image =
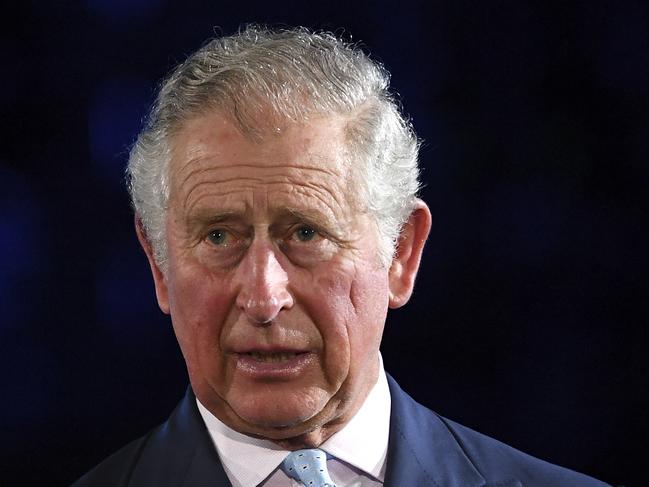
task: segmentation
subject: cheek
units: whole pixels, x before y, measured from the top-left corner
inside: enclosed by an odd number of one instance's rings
[[[358,269],[356,273],[350,289],[350,299],[357,313],[365,316],[368,311],[379,316],[383,316],[387,315],[389,299],[389,285],[388,274],[385,269]]]
[[[333,267],[319,273],[315,277],[313,287],[315,291],[314,302],[313,306],[316,310],[314,314],[315,320],[322,328],[321,332],[331,335],[339,335],[347,338],[348,325],[355,320],[354,308],[351,296],[353,281],[345,270]]]
[[[173,327],[189,370],[190,374],[198,369],[214,370],[214,361],[219,359],[220,340],[232,299],[227,291],[228,285],[222,280],[216,280],[199,268],[194,268],[185,270],[174,269],[172,274],[174,278],[169,282],[169,300]]]
[[[389,301],[388,273],[383,269],[358,269],[350,290],[350,299],[357,317],[355,329],[350,334],[353,349],[362,349],[364,353],[371,353],[378,350],[380,343],[387,314]]]
[[[362,367],[373,360],[379,346],[388,307],[388,286],[387,271],[379,269],[367,271],[366,266],[351,265],[325,266],[314,274],[311,287],[312,295],[302,301],[308,304],[308,311],[322,336],[326,351],[324,368],[330,380],[339,382],[347,377],[353,367]]]

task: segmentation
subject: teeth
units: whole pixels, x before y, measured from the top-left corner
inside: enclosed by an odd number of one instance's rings
[[[295,357],[297,353],[288,352],[278,353],[271,353],[251,352],[249,355],[257,361],[270,363],[281,362],[287,361]]]

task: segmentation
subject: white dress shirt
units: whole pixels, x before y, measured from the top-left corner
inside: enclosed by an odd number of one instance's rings
[[[388,443],[391,401],[386,376],[380,359],[379,377],[362,406],[353,418],[339,431],[318,447],[334,457],[326,462],[332,479],[338,487],[373,487],[382,486],[384,481]],[[253,438],[237,432],[227,426],[210,413],[197,399],[198,408],[218,453],[228,478],[234,487],[298,487],[302,485],[290,478],[278,467],[290,452],[267,440]]]

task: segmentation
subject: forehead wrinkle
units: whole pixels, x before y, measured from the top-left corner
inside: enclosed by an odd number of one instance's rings
[[[322,213],[321,207],[325,208],[327,213],[334,213],[331,203],[331,199],[321,195],[318,191],[313,191],[313,189],[319,190],[318,186],[306,187],[302,184],[291,184],[284,181],[278,181],[273,183],[270,188],[265,188],[264,194],[266,198],[265,203],[268,208],[280,207],[284,207],[283,203],[279,205],[274,205],[273,202],[282,200],[282,196],[286,195],[293,192],[304,196],[299,200],[304,201],[304,197],[309,198],[315,198],[320,204],[316,206],[318,213]],[[184,206],[188,214],[203,201],[207,199],[212,199],[216,198],[223,199],[231,195],[239,195],[243,192],[253,196],[253,201],[252,205],[255,206],[254,196],[258,187],[253,184],[247,184],[235,188],[217,189],[215,188],[211,191],[205,191],[193,198],[189,198],[196,192],[195,188],[185,199]],[[251,204],[246,200],[244,203],[247,207]],[[284,188],[272,188],[279,185],[284,186]],[[280,196],[270,197],[276,193],[280,193]],[[196,186],[205,186],[209,183],[203,183]],[[303,205],[302,208],[309,208]]]
[[[240,176],[217,179],[201,180],[192,186],[190,190],[186,193],[182,201],[184,207],[190,206],[190,201],[194,193],[201,190],[204,186],[209,186],[215,188],[209,193],[213,193],[225,195],[241,191],[250,191],[267,186],[282,185],[287,185],[291,189],[303,185],[312,185],[317,189],[318,185],[316,184],[294,180],[283,174],[277,174],[269,177],[256,177],[252,176],[244,177]],[[228,183],[237,183],[232,185]],[[267,191],[272,191],[268,188]],[[228,188],[224,190],[223,187]]]
[[[263,180],[266,185],[261,187],[253,183],[263,179],[259,178],[232,178],[223,181],[235,181],[248,184],[237,184],[236,187],[229,186],[213,186],[212,181],[204,181],[196,184],[186,196],[183,203],[188,213],[190,212],[204,200],[211,198],[226,198],[231,195],[239,195],[245,192],[248,196],[243,200],[246,208],[250,207],[249,198],[262,189],[266,195],[266,203],[268,207],[272,207],[272,202],[270,198],[271,193],[279,192],[284,195],[290,192],[283,189],[277,189],[273,190],[273,186],[281,185],[292,191],[296,190],[300,193],[309,196],[313,196],[321,200],[323,204],[329,208],[325,199],[316,194],[312,194],[301,188],[302,184],[292,184],[282,178],[278,177],[276,181],[271,181]],[[192,199],[192,196],[204,186],[209,186],[210,188]],[[254,207],[254,198],[252,207]]]
[[[264,161],[259,161],[261,162],[241,163],[234,164],[232,165],[222,166],[221,169],[248,168],[262,171],[268,169],[294,169],[302,171],[314,171],[337,177],[342,176],[336,170],[318,166],[303,165],[292,163],[270,164]]]
[[[190,214],[203,200],[208,199],[218,198],[222,199],[234,194],[235,195],[239,195],[242,191],[251,193],[255,190],[253,186],[245,187],[239,187],[239,188],[220,191],[208,191],[197,196],[194,200],[187,203],[186,199],[184,207],[186,209],[186,213]],[[247,211],[250,205],[247,201],[242,201],[244,207],[245,206]],[[206,211],[208,211],[209,205],[206,205]],[[222,212],[218,208],[215,212]],[[228,206],[237,206],[236,204]]]
[[[184,185],[189,178],[195,174],[215,169],[216,168],[212,166],[204,167],[201,163],[210,159],[200,155],[196,155],[198,156],[188,158],[186,161],[184,161],[180,167],[174,169],[173,159],[170,164],[172,175],[171,181],[173,185],[173,174],[182,175],[188,166],[196,164],[196,167],[190,170],[185,176],[181,182],[181,185]]]
[[[205,192],[201,193],[201,189],[205,187],[210,187],[207,191],[208,195],[224,196],[243,191],[252,191],[255,187],[254,183],[258,181],[258,178],[254,178],[235,178],[229,181],[205,181],[197,182],[184,196],[182,200],[182,207],[189,208],[193,206],[192,199],[195,193],[199,192],[199,195],[195,198],[201,199]],[[235,181],[246,184],[239,184],[234,187],[228,185],[227,182]],[[225,183],[227,184],[214,184],[216,183]]]
[[[278,189],[274,191],[270,188],[263,192],[263,197],[269,212],[273,216],[288,212],[298,215],[305,215],[326,223],[333,224],[340,221],[332,207],[329,199],[323,197],[316,192],[298,185],[290,185],[283,181],[275,184],[288,185],[289,189],[300,195],[304,195],[311,200],[315,199],[320,204],[300,205],[300,202],[304,202],[306,198],[299,198],[296,203],[289,201],[283,201],[288,192]],[[200,208],[202,202],[207,199],[226,199],[231,195],[239,196],[243,192],[247,192],[247,198],[236,203],[227,202],[226,209],[227,213],[249,214],[252,209],[260,200],[254,196],[256,187],[252,185],[217,191],[207,191],[199,195],[185,206],[187,214],[191,216],[193,212],[204,213],[212,212],[217,215],[225,211],[219,207],[211,209],[209,203]],[[277,192],[281,193],[278,198],[272,194]],[[240,209],[236,206],[245,206],[245,210]],[[251,204],[250,196],[254,198]],[[196,206],[200,209],[195,210]]]
[[[188,216],[187,221],[190,226],[195,223],[216,222],[229,218],[250,218],[252,207],[247,201],[240,205],[227,205],[223,208],[213,209],[208,206],[200,207],[200,200],[214,196],[210,194],[205,194],[195,201],[191,208],[188,208]],[[318,206],[302,207],[290,204],[282,204],[273,206],[271,200],[270,196],[267,192],[265,195],[271,220],[279,220],[290,217],[317,223],[333,225],[334,222],[339,223],[339,220],[332,218]],[[236,206],[244,206],[240,209]]]
[[[334,202],[338,209],[343,210],[343,202],[338,191],[333,191],[332,188],[335,185],[330,185],[320,184],[317,182],[306,181],[294,182],[292,180],[292,185],[303,194],[309,195],[308,190],[312,190],[315,196],[328,206],[332,206],[330,202],[327,202],[328,197]]]
[[[308,198],[314,199],[321,204],[315,205],[315,207],[321,212],[324,210],[329,216],[328,221],[336,221],[335,212],[334,208],[332,208],[331,199],[324,196],[318,191],[313,191],[312,188],[306,188],[302,186],[292,186],[292,188],[296,194],[304,196],[300,199],[303,203]],[[300,207],[307,207],[305,204]],[[312,203],[310,207],[314,206]]]
[[[278,166],[262,167],[247,164],[233,166],[200,168],[190,171],[176,189],[180,191],[187,186],[192,187],[186,194],[183,203],[186,205],[192,194],[205,185],[225,185],[235,182],[253,182],[261,185],[270,184],[286,183],[295,186],[307,186],[321,192],[330,194],[340,207],[340,202],[334,191],[330,191],[327,186],[317,182],[319,178],[314,180],[313,175],[307,174],[312,170],[321,174],[326,174],[333,182],[330,187],[336,186],[335,181],[342,177],[338,172],[325,170],[319,168],[315,169],[307,166]],[[290,169],[299,169],[301,177],[297,177],[291,170],[288,174],[283,172],[265,176],[258,174],[258,172],[273,168]],[[257,174],[253,176],[247,175],[232,175],[232,171],[242,167],[255,169]],[[191,186],[191,179],[200,178],[197,183]],[[202,175],[209,175],[209,179],[205,180]],[[226,173],[220,178],[220,173]]]
[[[264,170],[283,169],[296,170],[307,173],[312,171],[328,175],[337,178],[343,177],[338,171],[328,170],[321,167],[294,165],[270,165],[248,164],[233,164],[235,165],[198,167],[188,172],[184,177],[178,187],[179,188],[185,187],[190,179],[203,174],[213,172],[222,172],[226,173],[241,168],[253,169],[257,172],[264,172]],[[214,178],[209,182],[218,183],[225,183],[240,179],[250,179],[250,176],[236,176],[234,177]],[[196,158],[190,162],[195,162],[205,160]],[[181,169],[175,172],[180,175],[183,171]],[[283,177],[280,174],[270,176]],[[260,176],[255,178],[261,180]]]
[[[198,167],[188,172],[182,180],[178,187],[181,188],[187,185],[188,181],[193,178],[200,175],[216,171],[221,171],[223,168],[216,166],[210,166],[206,167]],[[207,182],[220,182],[219,178],[214,180],[206,181]]]
[[[183,179],[181,184],[185,184],[188,179],[196,174],[211,171],[222,171],[235,170],[239,168],[260,171],[278,169],[288,169],[308,172],[312,171],[336,177],[342,177],[341,172],[336,170],[327,168],[325,163],[323,167],[319,166],[303,165],[291,163],[275,164],[269,164],[264,161],[246,163],[211,165],[207,167],[200,167],[201,163],[209,163],[211,158],[196,157],[191,159],[175,172],[178,174],[182,174],[187,166],[194,163],[200,165],[194,169],[189,171]],[[324,159],[321,156],[317,159]]]
[[[219,188],[232,188],[225,191],[235,191],[238,189],[250,189],[250,187],[254,187],[254,184],[262,181],[262,178],[250,176],[251,177],[235,177],[219,179],[200,180],[192,185],[185,196],[185,202],[190,198],[192,194],[206,186],[212,187],[216,190]],[[243,187],[239,184],[228,184],[235,182],[244,184]]]

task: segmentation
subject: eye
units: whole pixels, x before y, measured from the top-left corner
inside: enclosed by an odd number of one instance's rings
[[[301,226],[295,230],[294,234],[297,239],[302,242],[306,242],[311,241],[316,237],[317,233],[313,228],[306,226]]]
[[[213,244],[219,246],[223,246],[227,244],[229,239],[227,231],[222,229],[217,229],[210,231],[206,238]]]

